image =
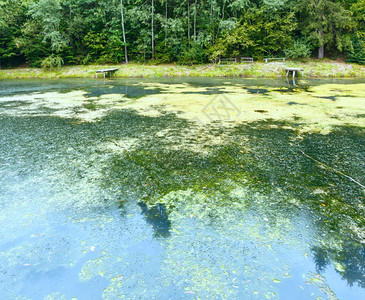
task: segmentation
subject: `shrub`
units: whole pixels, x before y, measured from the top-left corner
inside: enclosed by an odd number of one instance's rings
[[[307,42],[309,41],[305,39],[295,40],[292,47],[284,51],[286,57],[293,59],[302,58],[309,58],[311,54],[311,47],[312,49],[310,42]]]
[[[348,59],[347,61],[349,62],[361,64],[365,64],[365,41],[357,38],[354,38],[352,41],[354,51],[348,55]]]
[[[63,60],[60,56],[51,55],[46,58],[42,60],[41,65],[42,68],[45,69],[52,69],[59,68],[63,65],[64,61]]]
[[[203,47],[202,47],[198,45],[192,45],[192,47],[188,49],[184,50],[180,56],[178,56],[178,64],[185,65],[201,64],[201,63],[205,62],[205,56]]]

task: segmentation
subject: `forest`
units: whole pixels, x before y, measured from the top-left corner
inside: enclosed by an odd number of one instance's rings
[[[163,63],[194,64],[217,62],[220,58],[246,56],[258,59],[283,56],[293,59],[299,59],[312,57],[319,58],[344,59],[350,62],[365,64],[365,0],[196,0],[0,0],[0,67],[4,68],[24,65],[47,68],[73,65],[139,62],[156,64]]]

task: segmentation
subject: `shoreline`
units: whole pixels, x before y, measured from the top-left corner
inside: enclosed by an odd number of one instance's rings
[[[365,78],[365,66],[334,61],[315,61],[303,62],[287,61],[284,63],[266,63],[260,62],[241,64],[235,64],[222,66],[212,64],[185,66],[172,64],[154,65],[131,63],[127,65],[123,64],[115,65],[93,65],[71,66],[65,66],[59,69],[50,70],[46,70],[39,68],[24,68],[0,69],[0,79],[28,79],[37,78],[41,79],[54,78],[91,78],[95,77],[95,71],[101,69],[119,68],[119,70],[113,74],[113,78],[147,78],[170,77],[236,77],[259,78],[276,78],[285,77],[285,67],[296,67],[304,69],[304,78]],[[301,74],[296,78],[301,78]]]

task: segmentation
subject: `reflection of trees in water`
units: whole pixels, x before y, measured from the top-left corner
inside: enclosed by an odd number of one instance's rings
[[[87,97],[99,97],[103,95],[112,94],[118,94],[123,95],[128,98],[140,98],[146,96],[160,93],[162,89],[156,88],[147,88],[141,85],[126,85],[108,84],[106,89],[99,86],[92,86],[85,88]]]
[[[148,208],[146,204],[139,202],[138,204],[141,208],[142,209],[142,213],[144,216],[146,220],[152,227],[153,228],[155,237],[168,237],[170,233],[171,222],[169,221],[168,216],[166,211],[166,207],[162,204],[158,204],[149,208]]]
[[[312,92],[310,91],[310,87],[308,84],[300,83],[302,82],[298,79],[291,79],[287,78],[287,84],[279,88],[274,90],[275,91],[283,93],[287,93],[304,92],[302,91],[308,92]]]
[[[301,153],[301,151],[333,168],[360,180],[363,176],[363,166],[364,136],[362,128],[350,127],[336,127],[327,135],[317,133],[301,134],[299,139],[296,131],[291,129],[292,123],[268,120],[239,125],[231,129],[207,125],[201,132],[202,137],[223,137],[225,142],[213,147],[207,142],[206,146],[210,151],[208,156],[190,150],[185,146],[202,142],[193,135],[186,139],[186,131],[191,124],[171,114],[153,118],[125,111],[112,113],[119,123],[102,120],[104,130],[109,130],[115,138],[140,136],[143,131],[141,147],[124,154],[123,159],[114,157],[104,177],[110,185],[110,178],[117,178],[117,185],[126,189],[133,189],[138,199],[143,199],[140,205],[145,221],[152,225],[156,237],[168,237],[171,225],[168,219],[169,209],[160,204],[161,197],[174,191],[190,189],[194,192],[200,192],[214,200],[221,194],[219,203],[225,207],[229,206],[231,198],[227,197],[231,188],[235,188],[245,182],[253,192],[257,191],[262,194],[275,192],[279,190],[282,197],[270,198],[270,206],[268,210],[275,214],[279,210],[286,211],[288,215],[309,211],[314,220],[315,232],[312,240],[306,241],[318,247],[312,249],[319,273],[331,263],[350,284],[357,283],[365,288],[364,248],[357,242],[348,240],[348,233],[357,235],[349,226],[353,223],[358,228],[363,228],[360,203],[363,196],[362,190],[340,174],[324,168]],[[156,133],[167,128],[171,129],[169,139],[155,139]],[[339,254],[332,247],[333,243],[342,245],[346,239],[347,243]],[[324,237],[318,244],[315,237],[318,232]],[[214,202],[205,203],[214,211]],[[344,271],[336,265],[336,261],[345,267]],[[182,149],[170,146],[185,145]],[[100,124],[91,126],[100,129]]]
[[[315,247],[312,249],[317,270],[319,273],[325,270],[328,265],[332,262],[334,265],[340,263],[344,268],[344,270],[338,270],[335,265],[336,271],[341,274],[342,278],[346,280],[350,286],[353,286],[356,282],[360,287],[365,288],[365,246],[359,243],[350,242],[343,245],[342,251],[337,252],[331,249],[327,249],[323,248]]]
[[[325,250],[325,249],[318,247],[313,247],[312,249],[314,257],[313,258],[314,261],[316,265],[316,269],[318,273],[320,273],[325,270],[327,266],[330,262],[330,260],[328,256],[328,251]]]

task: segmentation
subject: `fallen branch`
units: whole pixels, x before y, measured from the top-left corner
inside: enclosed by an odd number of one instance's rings
[[[335,169],[317,160],[305,153],[301,150],[299,150],[302,154],[315,162],[325,167],[330,170],[339,174],[349,179],[364,189],[365,189],[365,186],[357,181],[353,178],[343,173],[342,172]]]

